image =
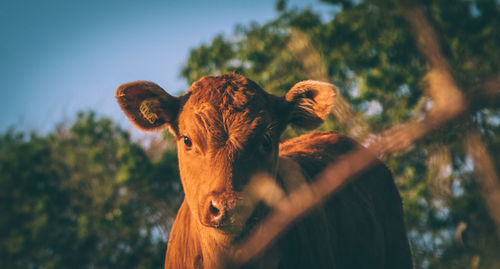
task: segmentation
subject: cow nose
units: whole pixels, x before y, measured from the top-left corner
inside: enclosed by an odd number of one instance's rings
[[[228,218],[228,214],[231,209],[234,208],[235,200],[233,197],[229,197],[226,195],[211,195],[213,196],[207,197],[206,201],[201,211],[200,219],[202,224],[208,227],[219,228],[223,228],[225,223]]]
[[[219,223],[225,214],[225,210],[221,203],[215,200],[211,200],[210,203],[209,208],[209,212],[211,220],[214,223]]]

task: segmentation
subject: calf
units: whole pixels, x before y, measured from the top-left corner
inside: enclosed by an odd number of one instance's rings
[[[312,132],[280,143],[280,136],[288,124],[304,129],[314,129],[323,121],[331,109],[336,91],[333,85],[315,81],[302,81],[293,86],[284,97],[278,97],[267,93],[251,80],[236,74],[227,74],[214,77],[204,77],[194,83],[184,96],[172,97],[154,83],[142,81],[127,83],[117,89],[116,96],[122,109],[137,128],[148,131],[168,128],[176,136],[181,180],[185,196],[170,233],[164,268],[218,268],[222,266],[221,258],[231,251],[234,244],[244,239],[253,225],[266,215],[266,206],[245,207],[245,188],[253,176],[264,174],[271,178],[288,194],[302,181],[312,181],[328,164],[336,161],[352,150],[363,150],[361,146],[345,136],[332,132]],[[412,260],[403,220],[401,200],[390,172],[381,162],[357,175],[355,180],[291,226],[263,253],[254,258],[246,267],[287,268],[412,268]]]

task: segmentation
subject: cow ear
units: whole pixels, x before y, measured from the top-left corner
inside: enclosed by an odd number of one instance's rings
[[[333,106],[334,98],[337,92],[337,88],[331,84],[323,82],[311,80],[299,82],[292,87],[285,96],[285,100],[291,105],[291,110],[289,116],[289,123],[297,127],[305,129],[313,129],[319,126],[325,119]]]
[[[171,96],[160,87],[154,83],[145,81],[137,81],[124,84],[117,88],[115,96],[121,108],[134,125],[139,129],[145,131],[155,131],[170,127],[172,132],[176,133],[176,121],[180,106],[180,98]]]

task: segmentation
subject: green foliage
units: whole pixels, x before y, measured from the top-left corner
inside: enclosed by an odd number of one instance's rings
[[[238,25],[230,37],[217,36],[212,45],[203,45],[193,50],[181,74],[190,83],[205,75],[214,75],[230,71],[236,71],[256,81],[271,93],[282,95],[296,82],[308,78],[306,70],[287,47],[292,28],[304,32],[321,56],[329,77],[337,86],[350,104],[355,118],[366,123],[372,132],[377,133],[413,118],[422,116],[432,103],[426,93],[426,68],[424,60],[418,51],[408,23],[397,9],[398,0],[327,0],[322,2],[332,4],[332,17],[325,19],[310,9],[288,8],[286,1],[277,1],[278,18],[264,24]],[[489,149],[498,172],[500,156],[500,110],[485,106],[456,126],[444,126],[418,142],[406,152],[393,155],[385,161],[392,169],[403,198],[407,224],[417,268],[495,268],[499,266],[500,242],[485,206],[484,198],[477,185],[473,170],[474,164],[464,147],[466,132],[471,128],[479,128]],[[500,5],[496,0],[462,0],[451,3],[443,0],[422,0],[425,11],[437,33],[442,50],[460,87],[466,91],[500,73],[500,30]],[[330,118],[321,128],[348,131]],[[231,53],[217,54],[219,43],[231,49]],[[302,131],[288,129],[284,137],[296,136]],[[210,58],[199,58],[200,51],[211,51]],[[457,228],[466,223],[466,229],[457,234]]]
[[[168,151],[156,162],[151,161],[139,145],[131,141],[128,133],[115,126],[109,119],[97,119],[93,113],[81,113],[69,129],[61,127],[55,132],[43,137],[33,134],[28,137],[10,130],[0,137],[0,247],[0,268],[158,268],[162,266],[166,242],[165,234],[182,197],[179,184],[175,152]]]

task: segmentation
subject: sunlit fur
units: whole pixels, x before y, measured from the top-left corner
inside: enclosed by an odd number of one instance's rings
[[[252,176],[264,173],[274,179],[287,194],[305,182],[312,181],[328,164],[341,159],[344,154],[361,147],[351,139],[333,132],[315,132],[280,143],[280,136],[288,123],[303,128],[314,128],[325,118],[331,108],[336,91],[334,85],[313,81],[298,82],[283,98],[268,94],[252,81],[234,73],[215,77],[205,77],[194,83],[186,94],[180,97],[160,96],[161,103],[178,105],[178,110],[161,107],[153,107],[151,112],[159,114],[177,137],[180,174],[185,197],[170,233],[164,268],[220,268],[223,257],[230,253],[234,240],[245,240],[239,237],[243,231],[249,232],[236,209],[246,199],[244,190]],[[381,163],[356,176],[360,178],[348,185],[306,216],[298,220],[281,235],[270,248],[243,267],[282,268],[410,268],[412,261],[402,216],[401,201],[390,171]],[[140,128],[148,130],[148,124],[134,108],[152,96],[148,83],[143,98],[136,91],[140,87],[130,82],[125,88],[134,89],[134,98],[120,97],[119,102],[131,120],[140,117]],[[224,221],[215,223],[209,209],[213,199],[221,203],[227,215]],[[159,126],[152,125],[153,130]]]

